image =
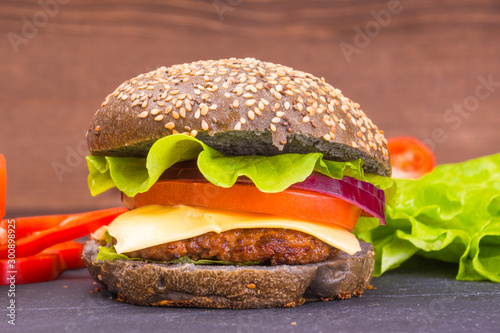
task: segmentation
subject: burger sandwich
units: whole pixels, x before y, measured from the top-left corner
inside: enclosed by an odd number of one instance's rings
[[[285,66],[256,60],[231,58],[190,63],[161,68],[126,81],[108,96],[94,116],[86,136],[91,154],[87,157],[90,189],[94,196],[115,186],[121,191],[123,203],[131,210],[94,233],[84,249],[84,259],[93,278],[123,300],[140,305],[224,308],[252,308],[296,306],[308,301],[341,299],[360,295],[369,286],[375,262],[372,245],[357,240],[352,232],[360,216],[370,216],[384,222],[385,192],[392,188],[390,160],[383,134],[354,102],[320,78]]]

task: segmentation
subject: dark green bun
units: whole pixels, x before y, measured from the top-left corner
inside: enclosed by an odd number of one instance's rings
[[[351,256],[340,250],[336,257],[320,263],[303,265],[253,266],[204,265],[184,264],[171,265],[128,260],[96,261],[98,243],[92,240],[86,244],[83,253],[83,258],[93,279],[105,286],[122,300],[140,305],[217,308],[251,308],[284,307],[300,305],[307,301],[342,299],[360,295],[370,285],[374,264],[374,253],[371,244],[360,241],[362,250]]]
[[[151,145],[160,138],[177,133],[188,133],[227,155],[273,155],[285,153],[300,153],[321,152],[327,160],[346,161],[363,158],[366,172],[388,176],[392,173],[385,137],[360,108],[358,104],[343,96],[341,92],[317,77],[288,67],[251,59],[236,59],[232,58],[197,62],[160,68],[125,82],[106,98],[92,120],[87,136],[89,148],[92,154],[120,156],[146,156]]]

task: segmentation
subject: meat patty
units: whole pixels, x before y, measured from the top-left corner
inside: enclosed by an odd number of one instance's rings
[[[283,264],[304,264],[321,262],[334,255],[338,250],[310,235],[295,230],[274,228],[254,228],[250,229],[235,229],[220,233],[211,232],[195,237],[187,239],[163,244],[125,254],[132,258],[141,258],[158,261],[168,261],[186,256],[194,260],[207,259],[226,261],[234,263],[242,263],[250,261],[258,261],[262,264],[278,265]]]

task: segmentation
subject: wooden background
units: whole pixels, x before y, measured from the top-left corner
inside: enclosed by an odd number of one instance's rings
[[[86,175],[84,131],[105,96],[127,79],[160,66],[206,59],[230,57],[252,57],[283,64],[323,77],[347,96],[360,103],[363,109],[388,136],[411,135],[427,141],[433,146],[439,163],[456,162],[500,151],[500,85],[479,88],[482,78],[500,83],[500,2],[495,0],[403,1],[383,24],[377,23],[371,11],[379,12],[393,5],[388,1],[315,0],[311,1],[265,0],[186,0],[180,1],[140,0],[59,0],[58,5],[44,10],[36,0],[1,0],[0,7],[0,152],[5,155],[8,163],[7,216],[81,211],[120,204],[117,193],[113,190],[93,199],[86,188]],[[360,38],[357,29],[370,28],[371,37]],[[354,52],[346,57],[340,46],[348,44]],[[455,105],[469,108],[460,114],[453,111]],[[28,27],[36,22],[35,30]],[[57,0],[40,0],[52,3]],[[480,92],[481,100],[475,97]]]

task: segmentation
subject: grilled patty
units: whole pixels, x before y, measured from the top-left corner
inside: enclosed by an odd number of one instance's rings
[[[226,261],[234,263],[242,263],[250,261],[258,261],[262,264],[278,265],[283,264],[304,264],[321,262],[334,255],[338,250],[310,235],[294,230],[274,228],[254,228],[252,229],[235,229],[220,233],[211,232],[195,237],[187,239],[163,244],[127,253],[125,254],[132,258],[141,258],[158,261],[168,261],[186,256],[194,260],[207,259]]]

